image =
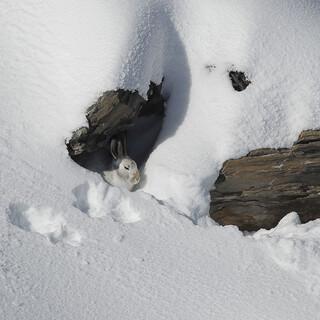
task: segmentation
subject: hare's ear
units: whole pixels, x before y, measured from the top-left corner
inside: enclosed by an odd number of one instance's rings
[[[117,148],[118,150],[117,146],[118,142],[116,139],[111,139],[110,148],[110,152],[112,156],[114,159],[115,161],[118,157],[118,152]]]
[[[122,146],[123,157],[127,157],[128,153],[127,155],[127,135],[125,131],[121,136],[121,141],[120,139]]]
[[[119,140],[117,142],[117,152],[118,158],[123,158],[124,156],[124,150],[122,142]]]
[[[124,132],[121,133],[116,135],[112,137],[110,144],[110,150],[111,154],[115,160],[120,159],[118,158],[123,158],[127,156],[127,148],[126,133]]]

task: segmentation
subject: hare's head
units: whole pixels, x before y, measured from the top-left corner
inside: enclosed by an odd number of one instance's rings
[[[114,159],[114,168],[120,177],[131,185],[135,185],[139,183],[140,179],[140,175],[139,170],[135,161],[130,158],[127,154],[126,142],[125,135],[120,135],[115,137],[111,140],[110,151]]]
[[[118,168],[117,170],[119,175],[124,178],[129,180],[133,185],[138,184],[140,180],[140,174],[137,165],[135,161],[127,157],[128,158],[119,159],[118,162]]]

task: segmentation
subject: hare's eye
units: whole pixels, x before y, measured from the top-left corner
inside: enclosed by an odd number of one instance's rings
[[[125,169],[128,170],[129,170],[129,167],[128,166],[124,166]]]

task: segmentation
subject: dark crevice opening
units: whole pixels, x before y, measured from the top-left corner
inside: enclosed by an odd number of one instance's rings
[[[110,153],[110,145],[111,139],[120,134],[126,134],[127,140],[127,148],[128,156],[134,160],[140,168],[144,164],[152,151],[162,127],[163,121],[165,114],[165,100],[162,95],[162,83],[158,84],[150,82],[146,100],[136,91],[132,91],[121,89],[107,91],[100,96],[96,102],[87,109],[86,116],[88,122],[88,126],[79,128],[73,132],[72,136],[66,143],[69,154],[72,159],[81,166],[89,170],[100,173],[111,168],[113,159]]]

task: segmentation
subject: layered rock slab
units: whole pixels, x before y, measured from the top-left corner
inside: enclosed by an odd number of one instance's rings
[[[298,213],[302,222],[320,218],[320,130],[306,130],[301,133],[298,139],[291,148],[271,149],[260,149],[254,150],[242,158],[229,160],[225,162],[215,183],[215,188],[211,192],[210,216],[221,225],[236,225],[241,230],[253,231],[263,228],[269,229],[275,227],[282,217],[288,213],[294,211]]]

